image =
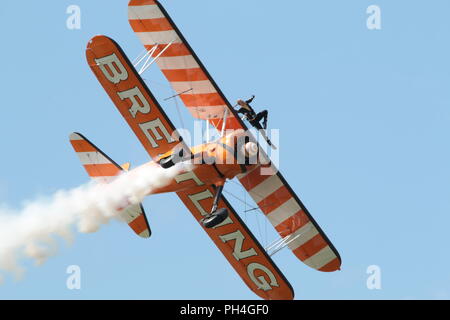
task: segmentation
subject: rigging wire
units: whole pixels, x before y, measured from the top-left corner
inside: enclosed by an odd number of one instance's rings
[[[169,89],[173,95],[170,97],[163,100],[166,101],[172,98],[175,98],[174,101],[177,111],[181,126],[184,130],[186,127],[184,123],[181,111],[177,101],[176,97],[183,93],[193,90],[191,89],[190,89],[184,92],[178,94],[172,87],[172,85],[168,84],[164,84],[157,81],[144,78],[141,78],[146,82],[147,82],[155,84],[166,89]],[[136,61],[139,57],[135,59]]]
[[[143,49],[143,50],[132,62],[132,63],[134,66],[137,62],[138,61],[149,51],[147,49]]]
[[[248,213],[247,208],[247,192],[244,192],[244,202],[245,200],[244,213],[245,221],[247,221],[247,211]]]
[[[247,204],[246,200],[243,200],[229,191],[225,190],[222,191],[228,194],[232,197],[244,204],[244,206],[247,206]],[[257,210],[259,208],[253,208]]]
[[[175,98],[174,101],[177,111],[181,126],[184,129],[186,129],[186,127],[184,123],[181,111],[176,98],[179,94],[178,93],[177,95],[175,90],[173,90],[172,86],[169,84],[165,84],[152,80],[142,79],[146,82],[150,82],[166,89],[170,89],[171,93],[174,94],[175,92],[175,95],[172,96],[168,98],[164,99],[164,101],[166,101],[172,98]]]
[[[247,199],[247,190],[239,183],[233,180],[228,180],[236,185],[240,186],[244,191],[244,199],[237,196],[231,192],[226,190],[223,190],[224,193],[226,193],[235,199],[244,204],[244,214],[246,224],[248,221],[247,213],[253,211],[258,211],[265,216],[265,215],[261,208],[273,205],[273,203],[267,204],[263,206],[259,207],[254,207],[250,206],[251,209],[247,209],[248,204]],[[261,229],[259,214],[256,214],[255,217],[259,236],[263,243],[263,247],[266,247],[268,243],[267,223],[267,219],[264,219],[263,225],[264,229],[264,233]]]
[[[175,98],[174,101],[177,111],[181,125],[183,129],[187,129],[184,123],[182,115],[181,110],[177,101],[177,98]]]
[[[164,101],[166,101],[170,99],[175,98],[183,94],[193,90],[191,87],[190,89],[188,89],[182,92],[178,93],[175,92],[177,91],[172,91],[177,94],[175,94],[169,97],[164,99]]]

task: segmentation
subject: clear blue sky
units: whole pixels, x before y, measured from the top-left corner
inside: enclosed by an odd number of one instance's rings
[[[281,130],[281,171],[338,249],[343,260],[342,271],[328,274],[305,267],[287,248],[273,258],[294,288],[297,299],[423,299],[450,298],[450,232],[450,148],[450,41],[450,2],[445,0],[425,1],[310,0],[306,1],[187,1],[177,0],[162,2],[229,100],[256,94],[255,107],[270,109],[269,126]],[[3,45],[0,52],[1,70],[0,164],[3,168],[0,178],[0,203],[15,207],[40,195],[50,195],[61,188],[70,189],[89,180],[67,140],[69,132],[80,131],[118,162],[130,161],[135,166],[149,160],[147,155],[96,80],[85,62],[84,49],[89,39],[96,34],[105,34],[115,39],[132,59],[143,50],[127,21],[127,0],[28,1],[4,1],[0,9],[0,27]],[[154,235],[146,241],[137,237],[124,225],[114,222],[94,234],[77,234],[74,244],[70,246],[61,241],[60,252],[43,266],[35,267],[28,261],[22,262],[28,269],[24,279],[18,282],[9,277],[0,288],[0,298],[34,298],[89,299],[93,298],[180,299],[253,299],[257,298],[243,283],[175,195],[149,197],[144,203]],[[263,243],[276,239],[265,220],[248,213],[246,219]],[[156,69],[144,75],[155,94],[161,101],[172,93]],[[371,31],[366,28],[366,8],[374,4],[381,6],[382,30]],[[66,267],[75,264],[82,269],[82,290],[66,289]],[[367,290],[366,270],[371,264],[381,267],[382,290]],[[66,9],[71,3],[81,7],[81,30],[68,30]],[[180,124],[173,101],[163,104],[176,125]],[[183,123],[193,123],[188,113],[184,113]],[[242,204],[232,201],[237,211],[242,212]]]

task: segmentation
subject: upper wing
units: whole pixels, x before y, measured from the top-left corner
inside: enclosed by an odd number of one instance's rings
[[[105,36],[95,36],[88,44],[86,51],[86,55],[89,65],[99,81],[148,153],[153,158],[169,151],[176,146],[180,139],[173,125],[150,91],[137,73],[135,69],[118,44],[113,40]]]
[[[226,129],[247,129],[196,55],[170,17],[158,1],[154,0],[131,0],[129,4],[129,23],[148,51],[157,45],[154,55],[161,53],[168,43],[172,43],[161,55],[156,62],[174,89],[178,93],[195,118],[208,119],[220,130],[222,126],[222,118],[224,114],[224,109],[228,111],[229,118],[226,122]],[[291,241],[288,245],[297,257],[310,267],[323,271],[333,271],[339,269],[341,260],[337,251],[278,170],[274,166],[269,175],[261,173],[260,167],[244,176],[240,180],[283,238],[288,237],[285,241]]]
[[[162,72],[195,118],[207,119],[218,128],[222,128],[222,120],[226,110],[227,118],[225,129],[247,129],[241,121],[217,85],[167,13],[158,1],[152,0],[130,0],[129,5],[129,23],[147,50],[151,50],[154,46],[158,46],[153,55],[159,54],[169,43],[170,45],[156,61]]]

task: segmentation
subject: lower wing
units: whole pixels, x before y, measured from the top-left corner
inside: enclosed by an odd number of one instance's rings
[[[219,208],[225,208],[229,211],[229,216],[224,222],[213,228],[204,228],[211,239],[216,245],[231,265],[250,289],[261,298],[269,300],[290,300],[294,298],[294,292],[290,284],[268,255],[254,236],[237,214],[226,199],[223,196],[219,202]],[[191,212],[197,221],[201,220],[208,212],[212,205],[215,191],[213,187],[209,186],[198,186],[197,188],[177,193],[186,206]]]

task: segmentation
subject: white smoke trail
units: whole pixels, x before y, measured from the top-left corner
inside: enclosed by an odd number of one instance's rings
[[[72,229],[75,225],[80,233],[96,232],[101,226],[114,218],[118,218],[119,210],[127,206],[140,203],[146,195],[156,188],[164,187],[170,183],[175,176],[191,168],[185,164],[179,164],[169,169],[163,169],[157,166],[145,165],[123,174],[109,184],[97,184],[92,182],[88,184],[69,190],[58,191],[49,198],[35,200],[27,203],[19,210],[12,210],[5,207],[0,207],[0,270],[14,273],[18,279],[24,271],[19,264],[19,260],[24,257],[32,258],[38,266],[44,263],[48,258],[56,253],[58,248],[55,236],[60,236],[69,242],[73,241]],[[0,285],[4,279],[0,274]]]

